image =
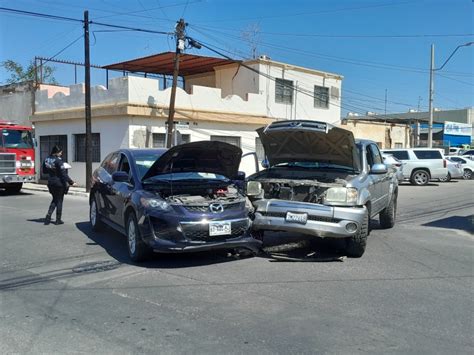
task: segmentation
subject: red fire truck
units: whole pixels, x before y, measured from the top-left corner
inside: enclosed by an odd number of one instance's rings
[[[0,120],[0,188],[4,188],[9,192],[15,193],[20,191],[24,182],[31,182],[35,181],[35,155],[34,142],[32,132],[32,127],[18,125],[14,123]]]

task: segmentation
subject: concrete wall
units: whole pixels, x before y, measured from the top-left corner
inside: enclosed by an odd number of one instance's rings
[[[23,91],[21,92],[16,92],[5,94],[0,95],[0,119],[8,121],[12,121],[17,123],[21,125],[31,125],[30,121],[30,117],[32,113],[33,95],[31,91]]]
[[[50,121],[41,121],[35,122],[35,133],[39,143],[41,140],[41,136],[58,135],[67,135],[67,140],[68,162],[72,165],[72,169],[69,170],[69,174],[73,180],[77,181],[81,186],[85,186],[85,172],[86,168],[84,162],[74,162],[75,142],[75,134],[85,134],[85,127],[84,118],[79,119],[63,120],[54,122]],[[109,153],[120,148],[124,148],[129,146],[128,131],[128,124],[129,122],[127,117],[111,117],[107,118],[92,119],[92,133],[100,133],[100,141],[101,161]],[[38,143],[36,150],[36,160],[35,165],[41,167],[40,156],[40,147]],[[98,167],[100,163],[93,163],[93,169]],[[36,176],[39,181],[39,168]]]
[[[384,149],[393,148],[397,148],[397,143],[402,145],[403,148],[410,148],[410,130],[408,126],[404,125],[400,125],[370,122],[356,121],[348,121],[347,124],[342,125],[339,127],[349,130],[353,133],[355,138],[372,140],[380,144],[379,146]]]
[[[286,67],[280,65],[276,65],[271,62],[262,62],[259,66],[259,71],[271,76],[271,77],[284,79],[293,81],[295,89],[293,93],[293,104],[276,103],[275,98],[275,81],[263,76],[259,76],[259,84],[260,92],[265,96],[267,116],[285,119],[309,119],[327,122],[332,124],[339,123],[341,112],[341,80],[335,78],[329,75],[326,77],[309,71],[301,71],[290,66]],[[339,89],[339,97],[335,98],[330,96],[329,107],[325,108],[314,107],[314,85],[327,87],[331,90],[332,86]]]
[[[108,89],[102,86],[91,87],[91,101],[93,106],[116,105],[120,103],[127,103],[137,105],[168,108],[170,99],[171,89],[159,90],[159,80],[129,76],[110,79]],[[248,94],[245,101],[240,96],[234,95],[223,97],[220,89],[201,86],[192,86],[192,95],[178,87],[175,106],[177,110],[184,109],[195,111],[212,111],[229,112],[265,116],[264,98],[257,94]],[[70,86],[70,95],[59,93],[55,94],[52,98],[48,98],[48,94],[45,90],[36,93],[36,112],[40,113],[84,107],[84,84]]]

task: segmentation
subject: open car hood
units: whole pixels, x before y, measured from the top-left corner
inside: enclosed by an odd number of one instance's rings
[[[324,122],[305,120],[292,120],[290,121],[278,121],[257,130],[259,136],[263,145],[267,158],[271,166],[283,163],[300,162],[321,162],[346,166],[360,171],[360,160],[359,153],[352,132],[332,125]]]
[[[216,141],[200,141],[176,146],[171,148],[158,158],[145,174],[142,179],[142,181],[157,175],[164,174],[187,172],[199,172],[212,173],[224,176],[233,180],[237,175],[242,155],[242,150],[235,146],[227,143]]]

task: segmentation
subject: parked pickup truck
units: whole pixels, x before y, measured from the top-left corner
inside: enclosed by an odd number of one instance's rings
[[[255,209],[252,227],[256,236],[268,230],[298,233],[325,238],[344,238],[347,256],[361,257],[365,251],[369,227],[369,219],[379,214],[381,227],[393,228],[396,214],[398,182],[392,170],[388,171],[376,143],[366,140],[355,140],[352,132],[323,122],[304,120],[277,121],[258,131],[269,164],[268,168],[249,177],[247,184],[247,194]]]

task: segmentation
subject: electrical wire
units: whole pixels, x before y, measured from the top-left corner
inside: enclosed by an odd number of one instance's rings
[[[348,38],[352,39],[359,38],[363,39],[374,38],[391,38],[396,39],[419,38],[438,38],[461,37],[473,37],[474,33],[469,33],[441,34],[410,34],[388,35],[366,35],[344,34],[316,34],[294,33],[272,32],[259,32],[260,34],[274,36],[306,37],[323,38]],[[224,28],[215,26],[204,26],[195,24],[194,26],[199,27],[205,29],[215,30],[217,29],[223,31],[236,32],[240,33],[241,29]]]
[[[42,63],[43,64],[47,63],[69,48],[82,38],[85,36],[81,34],[80,36],[73,41],[67,45],[62,49]]]
[[[332,13],[343,12],[347,11],[360,10],[372,8],[377,8],[404,4],[413,3],[413,1],[405,1],[403,2],[395,2],[383,4],[377,4],[361,6],[335,9],[326,10],[310,11],[298,13],[288,13],[280,15],[275,15],[255,17],[251,18],[239,19],[234,18],[228,19],[224,19],[214,20],[213,23],[218,22],[235,22],[244,21],[261,20],[268,19],[283,18],[303,16],[318,14]]]

